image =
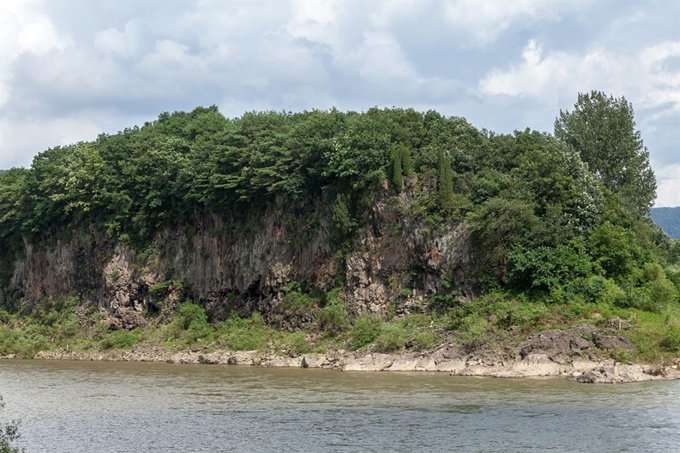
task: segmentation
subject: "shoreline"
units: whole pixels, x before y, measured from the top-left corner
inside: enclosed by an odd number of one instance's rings
[[[192,349],[176,352],[156,346],[101,352],[81,352],[58,350],[39,352],[33,359],[42,360],[108,361],[139,362],[162,362],[176,364],[227,365],[330,369],[354,372],[445,372],[452,376],[466,376],[508,378],[560,377],[581,383],[610,384],[680,379],[680,365],[669,366],[619,363],[612,359],[598,360],[583,359],[560,363],[542,353],[529,354],[520,360],[495,360],[475,354],[461,354],[458,347],[449,344],[427,353],[358,353],[339,350],[326,353],[312,353],[289,356],[278,355],[273,352],[220,350],[209,352]],[[10,355],[0,358],[11,359],[16,358]]]
[[[628,328],[620,323],[613,327],[599,327],[589,324],[579,324],[567,328],[541,331],[525,336],[504,332],[469,343],[459,343],[455,340],[449,340],[436,347],[419,351],[403,349],[393,352],[387,351],[376,352],[373,346],[354,351],[330,348],[326,352],[320,353],[272,349],[263,350],[237,351],[213,345],[186,345],[182,350],[153,342],[148,342],[121,349],[77,348],[73,350],[62,348],[40,351],[32,357],[39,360],[119,361],[134,362],[161,362],[178,364],[232,365],[331,369],[356,372],[441,372],[456,376],[502,377],[511,378],[546,377],[561,377],[583,383],[622,383],[680,379],[680,358],[666,358],[665,362],[649,364],[634,363],[627,357],[635,351],[635,345],[621,333],[621,329]],[[13,353],[0,358],[18,358]]]

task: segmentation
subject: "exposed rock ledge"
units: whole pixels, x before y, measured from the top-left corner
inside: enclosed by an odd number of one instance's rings
[[[678,367],[667,367],[616,363],[612,360],[595,361],[591,360],[575,360],[569,363],[557,363],[544,354],[529,354],[520,360],[504,361],[490,361],[474,354],[460,355],[457,348],[447,345],[432,353],[381,354],[377,353],[357,354],[340,351],[324,354],[303,354],[295,357],[283,356],[255,351],[218,351],[206,353],[199,351],[189,351],[174,353],[160,348],[136,349],[129,351],[113,351],[102,353],[81,353],[62,351],[50,351],[38,353],[36,359],[61,360],[86,360],[164,362],[182,364],[211,364],[244,365],[268,367],[291,367],[336,369],[355,372],[384,371],[415,371],[446,372],[455,376],[519,377],[565,377],[581,383],[617,383],[680,379]]]

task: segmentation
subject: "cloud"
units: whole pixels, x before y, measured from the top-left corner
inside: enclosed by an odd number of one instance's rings
[[[51,21],[41,10],[41,3],[37,1],[7,0],[0,3],[0,108],[9,101],[11,94],[11,87],[13,79],[13,63],[18,56],[27,52],[37,55],[42,55],[54,49],[61,50],[70,45],[70,39],[60,36]]]
[[[148,34],[146,24],[140,20],[131,20],[125,24],[123,31],[118,30],[117,28],[110,28],[97,32],[94,37],[94,48],[103,54],[115,57],[129,57],[139,53],[144,41]]]
[[[657,191],[656,207],[667,207],[680,206],[680,164],[673,164],[657,169],[656,172],[658,186]]]
[[[93,138],[98,132],[111,132],[154,119],[159,112],[191,109],[198,105],[218,104],[226,115],[235,116],[252,109],[298,110],[335,107],[360,111],[375,106],[411,107],[467,117],[474,125],[502,132],[528,127],[549,131],[560,108],[570,108],[578,91],[598,89],[633,100],[639,125],[658,168],[677,163],[678,84],[680,61],[677,21],[680,3],[650,0],[643,5],[634,2],[578,0],[374,0],[367,2],[336,0],[292,0],[268,2],[249,0],[188,0],[181,2],[131,2],[127,0],[94,0],[70,2],[35,0],[4,0],[0,2],[0,167],[29,164],[32,155],[48,147]]]
[[[449,23],[463,36],[468,44],[480,46],[489,44],[494,42],[512,27],[530,28],[539,22],[543,24],[560,21],[562,15],[585,7],[590,2],[586,0],[576,2],[565,0],[517,0],[513,1],[497,0],[452,0],[444,2],[444,14]]]
[[[68,117],[59,117],[47,120],[40,118],[24,118],[18,119],[0,118],[0,150],[0,168],[8,168],[14,166],[26,166],[30,164],[34,155],[51,147],[95,139],[104,130],[121,130],[129,125],[130,118],[126,117],[122,118],[108,113],[94,112],[91,111]],[[138,117],[134,119],[139,123],[144,119]],[[27,141],[26,137],[31,137],[31,141]]]
[[[665,64],[669,59],[680,55],[680,42],[669,41],[631,53],[615,53],[599,46],[582,53],[555,51],[544,55],[542,44],[530,39],[523,50],[520,64],[512,64],[507,70],[495,69],[480,81],[478,88],[483,95],[504,95],[535,98],[540,102],[546,102],[556,105],[566,96],[573,97],[574,93],[600,89],[618,95],[624,95],[635,104],[643,108],[663,107],[662,115],[680,110],[680,69],[669,69]]]
[[[678,161],[677,146],[679,137],[677,132],[680,121],[680,65],[674,64],[680,56],[680,40],[674,41],[667,40],[637,49],[615,51],[596,43],[583,52],[551,51],[545,52],[542,45],[531,39],[522,50],[520,62],[510,64],[506,69],[494,69],[481,79],[477,87],[478,93],[484,98],[505,97],[528,100],[535,104],[542,104],[556,111],[560,108],[570,108],[577,93],[599,90],[615,96],[624,96],[635,106],[637,124],[656,164],[655,169],[663,174],[666,165]],[[679,200],[671,194],[677,188],[677,181],[672,178],[665,180],[659,179],[659,203],[669,203],[671,199]]]

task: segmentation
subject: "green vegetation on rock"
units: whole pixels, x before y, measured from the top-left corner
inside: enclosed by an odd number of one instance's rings
[[[253,112],[229,120],[214,107],[161,114],[157,120],[88,142],[50,149],[36,156],[30,168],[0,171],[0,355],[18,354],[27,358],[48,347],[126,349],[152,343],[178,348],[196,346],[237,350],[272,349],[293,353],[335,348],[392,352],[408,348],[427,349],[452,338],[470,346],[498,332],[526,332],[581,323],[602,323],[614,316],[634,325],[628,334],[637,343],[641,358],[678,352],[680,261],[680,246],[663,233],[647,216],[656,191],[648,154],[634,123],[632,106],[625,100],[594,92],[579,95],[573,111],[559,112],[554,135],[528,130],[505,134],[477,130],[464,119],[408,109],[371,109],[366,112],[312,111],[299,113]],[[200,270],[221,260],[203,249],[190,259],[186,251],[219,237],[229,246],[258,231],[267,215],[277,229],[269,244],[276,244],[286,258],[274,276],[255,275],[238,290],[234,268],[224,267],[213,279],[224,286],[213,292],[196,287],[197,275],[181,275],[187,261]],[[22,270],[43,249],[76,243],[59,272],[73,268],[73,273],[48,289],[36,290]],[[372,258],[396,264],[381,276],[382,300],[360,300],[350,270]],[[302,253],[304,243],[325,240],[313,250],[325,253],[324,269],[311,270],[301,278],[292,267],[318,257]],[[438,267],[441,257],[466,240],[466,267]],[[425,258],[405,267],[398,259],[406,241]],[[243,261],[251,271],[271,253],[265,246]],[[133,256],[134,269],[123,272],[110,261],[112,256]],[[123,302],[131,307],[123,320],[108,317]],[[133,301],[118,294],[134,286],[143,295]],[[111,268],[94,268],[81,258],[91,255]],[[97,299],[106,285],[116,303]],[[215,244],[215,253],[234,254],[234,250]],[[248,247],[262,246],[260,235]],[[184,248],[170,248],[168,237]]]

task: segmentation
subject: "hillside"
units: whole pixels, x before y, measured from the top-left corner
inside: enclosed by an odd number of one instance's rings
[[[214,107],[160,115],[158,120],[89,142],[50,149],[36,156],[30,169],[11,169],[0,174],[0,354],[28,354],[59,344],[103,348],[128,347],[143,341],[240,349],[374,348],[378,351],[427,348],[452,337],[472,348],[486,337],[510,330],[518,335],[550,327],[604,322],[613,317],[641,323],[644,329],[631,333],[643,352],[680,349],[680,328],[676,328],[678,309],[678,248],[643,215],[655,195],[642,142],[627,140],[629,164],[617,169],[588,170],[604,163],[578,150],[584,140],[575,112],[561,112],[556,136],[528,130],[507,135],[478,130],[462,118],[398,109],[372,109],[366,112],[313,111],[300,113],[254,112],[229,120]],[[621,104],[594,92],[609,119]],[[602,152],[618,152],[622,147],[607,145]],[[640,169],[632,176],[626,173],[631,166]]]
[[[680,207],[663,207],[661,208],[652,208],[650,211],[650,215],[653,220],[657,224],[673,239],[680,239]]]

